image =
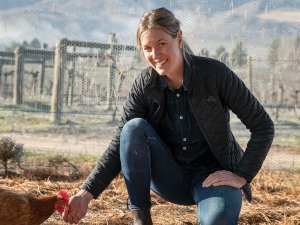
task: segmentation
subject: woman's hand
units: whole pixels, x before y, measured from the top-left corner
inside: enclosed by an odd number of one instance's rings
[[[93,199],[93,195],[90,193],[86,191],[81,189],[76,195],[70,198],[69,205],[69,209],[65,209],[63,215],[63,220],[67,223],[73,224],[78,224],[81,219],[85,216],[87,211],[89,202]]]
[[[202,185],[202,187],[218,186],[225,185],[230,186],[236,188],[240,188],[247,183],[246,179],[243,178],[229,171],[223,170],[219,170],[221,171],[217,171],[209,175],[204,181]]]

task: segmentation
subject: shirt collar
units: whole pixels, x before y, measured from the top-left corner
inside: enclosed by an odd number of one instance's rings
[[[190,62],[187,62],[185,59],[184,62],[184,68],[183,79],[182,83],[185,91],[187,90],[190,95],[192,92],[192,85],[191,81],[192,75],[192,71]],[[165,88],[169,87],[168,83],[165,81],[164,77],[158,74],[158,83],[159,89],[161,92],[164,91]]]

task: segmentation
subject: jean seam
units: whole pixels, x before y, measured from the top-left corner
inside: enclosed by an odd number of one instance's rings
[[[183,172],[186,172],[176,164],[173,160],[169,158],[168,153],[167,155],[163,147],[158,140],[154,137],[148,137],[148,141],[153,140],[157,142],[155,143],[159,143],[158,144],[164,153],[171,163],[175,165],[177,168]]]

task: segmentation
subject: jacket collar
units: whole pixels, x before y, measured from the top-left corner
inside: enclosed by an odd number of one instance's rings
[[[192,85],[192,72],[193,74],[192,66],[191,61],[192,63],[191,56],[187,54],[186,55],[186,59],[184,59],[184,66],[183,79],[182,83],[185,91],[186,89],[190,95],[191,95],[193,86]],[[163,76],[160,75],[155,71],[157,75],[156,76],[157,81],[156,84],[157,84],[160,91],[161,93],[165,88],[169,87]],[[152,71],[154,70],[153,68]]]

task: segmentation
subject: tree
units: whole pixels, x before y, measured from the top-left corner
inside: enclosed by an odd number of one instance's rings
[[[210,51],[204,48],[200,50],[202,51],[199,52],[199,56],[208,57],[210,56],[209,52]]]
[[[36,38],[34,39],[30,42],[29,47],[36,48],[41,48],[41,44],[39,40]]]
[[[274,39],[273,40],[270,45],[270,50],[268,56],[269,64],[270,66],[274,66],[276,62],[278,59],[280,43],[280,41],[278,37]]]
[[[17,42],[12,42],[10,46],[5,47],[5,51],[12,51],[12,52],[18,47],[23,45]]]
[[[217,48],[215,58],[218,60],[224,62],[222,63],[226,63],[228,59],[228,52],[227,54],[225,47],[223,46],[221,46]]]
[[[25,40],[22,42],[22,44],[18,42],[12,42],[9,46],[5,47],[5,51],[14,51],[16,48],[21,46],[27,48],[25,47],[37,48],[41,48],[41,44],[39,40],[36,38],[34,39],[29,43]]]
[[[25,41],[27,40],[23,41],[22,46],[26,48],[27,46],[28,48],[28,44],[29,45],[27,41]]]
[[[4,167],[4,178],[6,178],[8,174],[8,161],[10,161],[18,163],[18,164],[21,169],[20,165],[20,161],[23,154],[23,144],[19,143],[17,143],[10,138],[8,137],[4,137],[0,139],[0,160],[1,160]]]
[[[296,34],[294,37],[294,41],[293,45],[294,43],[293,55],[292,53],[293,57],[293,62],[294,62],[292,66],[293,70],[294,69],[299,65],[300,57],[300,39],[299,34]]]
[[[247,59],[247,55],[246,50],[242,42],[243,41],[241,41],[237,43],[235,48],[234,49],[232,53],[232,63],[239,66],[243,66],[245,63]]]

